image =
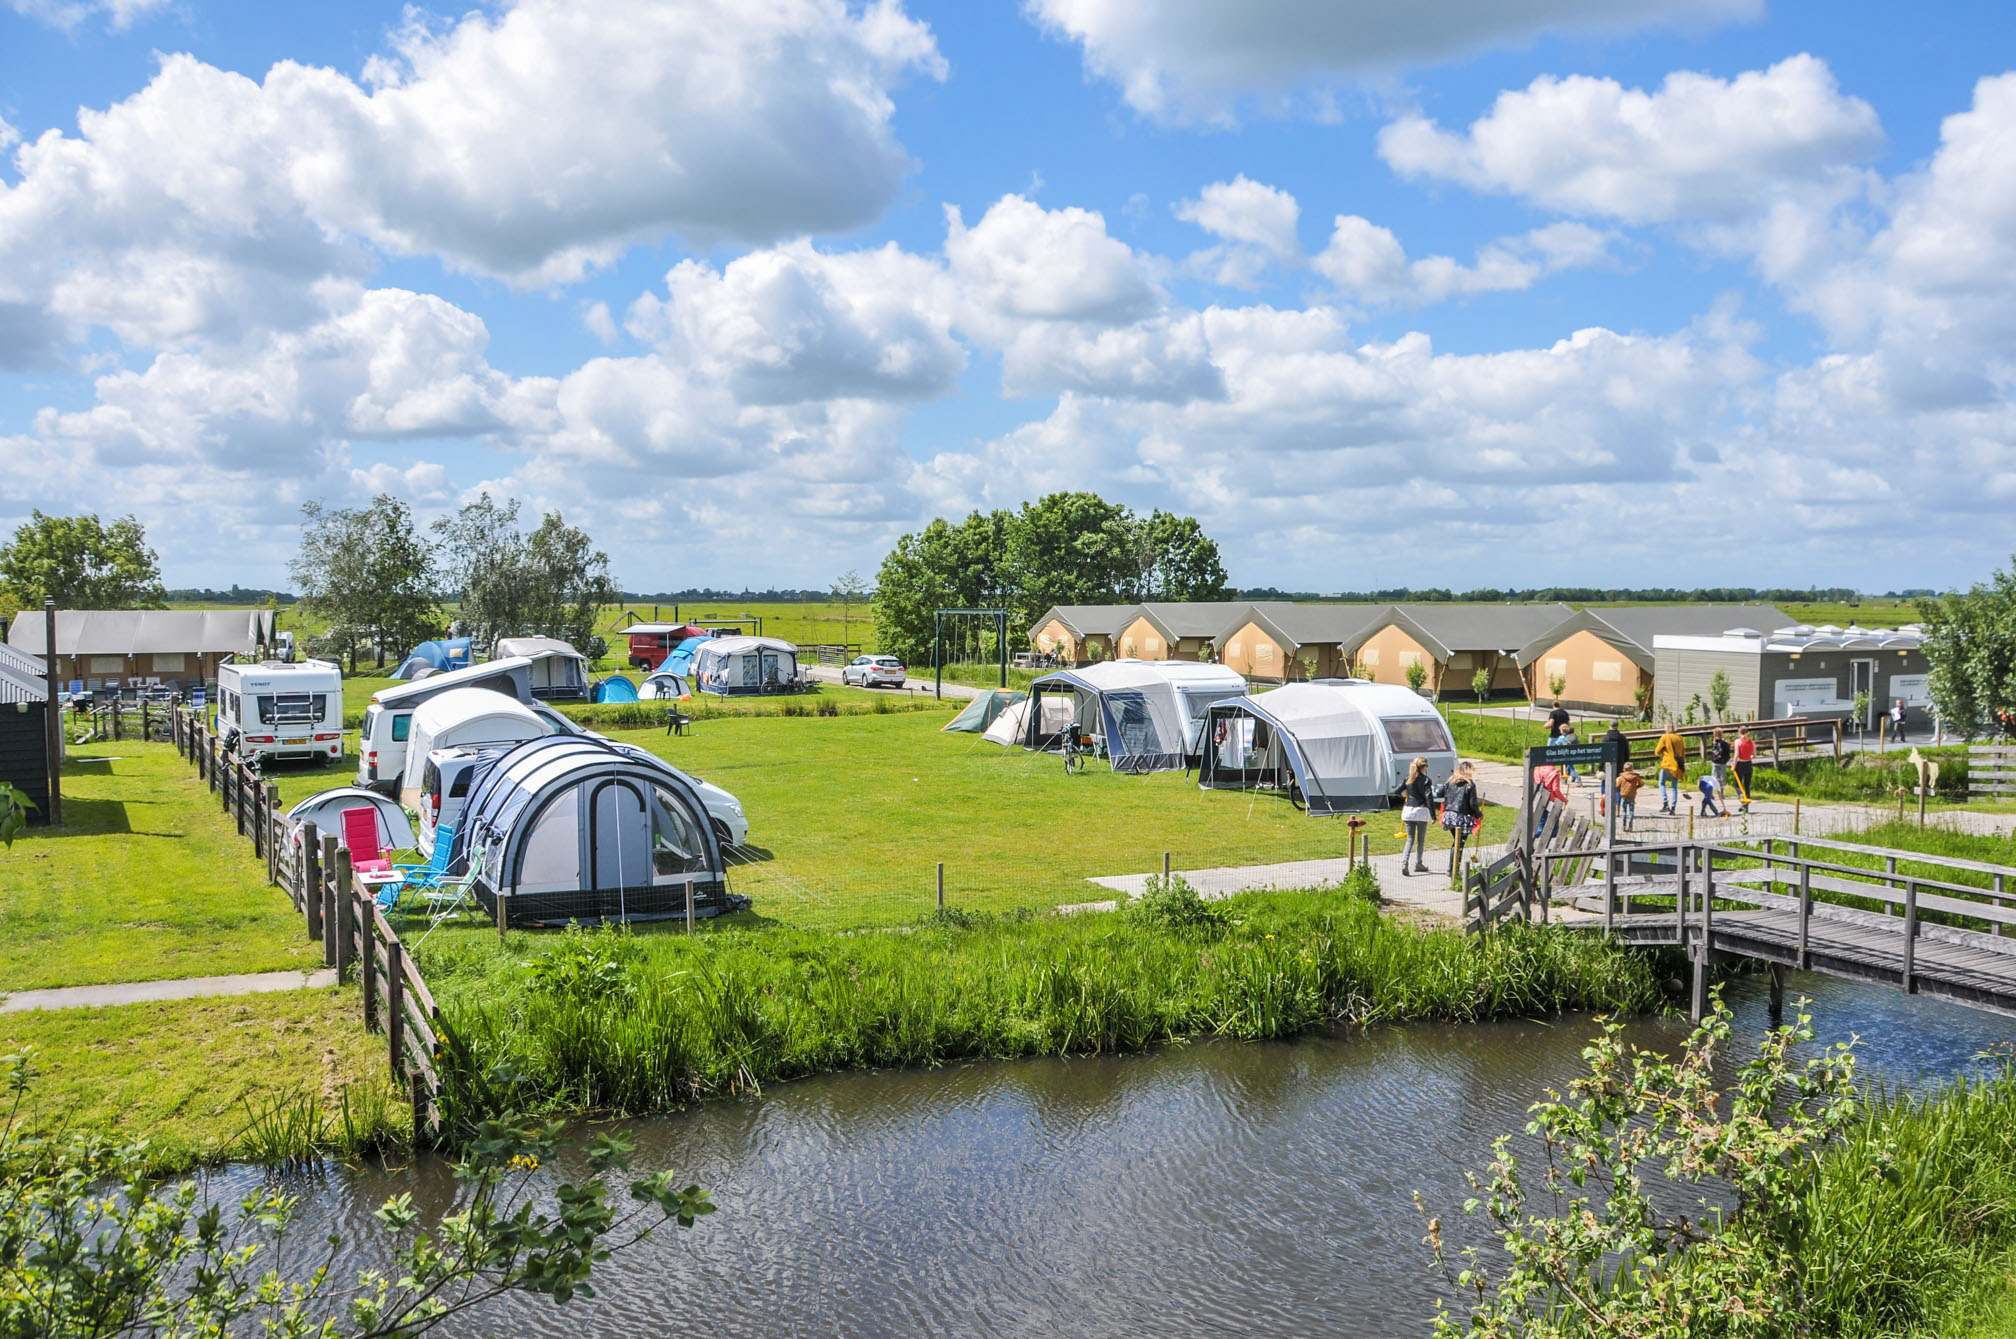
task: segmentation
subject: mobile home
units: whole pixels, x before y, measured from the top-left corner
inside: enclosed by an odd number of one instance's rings
[[[463,669],[434,674],[417,681],[380,690],[367,707],[361,732],[356,784],[390,795],[396,793],[404,771],[413,716],[421,705],[437,696],[463,688],[489,689],[523,704],[532,704],[531,661],[521,658],[495,660]]]

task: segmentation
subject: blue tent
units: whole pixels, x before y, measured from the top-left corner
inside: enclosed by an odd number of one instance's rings
[[[683,639],[665,658],[658,671],[677,674],[690,680],[692,676],[692,658],[698,647],[713,638],[706,636],[696,636]]]
[[[638,692],[635,684],[627,678],[620,676],[613,676],[595,684],[593,700],[597,702],[634,702],[638,700]]]
[[[466,637],[424,642],[414,648],[407,658],[391,676],[396,679],[414,678],[413,671],[423,666],[429,666],[440,671],[465,668],[472,664],[470,639]]]

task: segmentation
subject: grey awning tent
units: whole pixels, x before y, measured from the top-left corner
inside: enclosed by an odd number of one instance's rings
[[[684,917],[689,886],[697,916],[713,916],[731,908],[723,859],[703,802],[691,785],[668,766],[638,751],[620,749],[593,736],[565,735],[531,740],[502,754],[473,778],[450,858],[450,868],[475,870],[477,896],[487,910],[515,924]]]
[[[699,645],[692,658],[692,676],[698,690],[722,696],[798,691],[800,687],[796,646],[774,638],[739,636],[707,640]]]
[[[495,652],[498,658],[525,658],[531,665],[530,689],[534,697],[545,700],[588,699],[590,692],[587,658],[566,642],[545,636],[524,636],[498,639]]]
[[[1069,693],[1075,700],[1073,719],[1080,729],[1104,739],[1105,751],[1114,771],[1134,773],[1181,769],[1200,739],[1204,712],[1211,702],[1244,693],[1244,679],[1223,667],[1175,662],[1119,660],[1053,672],[1033,680],[1029,694],[1034,705],[1027,719],[1024,747],[1046,749],[1057,747],[1059,733],[1050,729],[1050,712],[1043,699]]]
[[[1443,721],[1433,706],[1408,688],[1353,680],[1289,684],[1266,693],[1217,702],[1209,708],[1198,784],[1207,789],[1263,788],[1298,791],[1311,814],[1362,812],[1387,807],[1414,756],[1428,757],[1430,777],[1438,784],[1446,782],[1457,760]]]
[[[956,732],[984,734],[1006,708],[1026,699],[1027,694],[1020,691],[997,688],[985,691],[970,701],[952,720],[942,728],[943,732]]]

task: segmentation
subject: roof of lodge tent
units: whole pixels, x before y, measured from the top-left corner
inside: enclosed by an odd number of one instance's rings
[[[1516,658],[1522,668],[1530,665],[1544,653],[1578,631],[1590,631],[1620,651],[1643,670],[1654,668],[1655,638],[1661,635],[1690,636],[1717,636],[1733,628],[1777,628],[1787,626],[1792,620],[1774,606],[1754,604],[1674,604],[1585,608],[1538,635],[1520,649]]]
[[[272,639],[274,611],[262,609],[223,610],[59,610],[56,614],[56,652],[60,655],[129,655],[159,653],[234,654],[249,655]],[[14,649],[35,656],[47,655],[45,619],[26,611],[9,626],[7,641]]]
[[[1030,625],[1027,633],[1032,637],[1052,620],[1060,623],[1075,636],[1081,639],[1091,636],[1115,636],[1130,619],[1139,606],[1130,604],[1107,604],[1103,605],[1057,605],[1047,610]]]
[[[1397,624],[1439,660],[1446,660],[1455,653],[1481,651],[1513,654],[1574,614],[1574,610],[1564,603],[1532,604],[1464,604],[1420,603],[1387,606],[1386,616],[1377,618],[1343,647],[1351,653],[1387,624]]]
[[[1194,602],[1144,602],[1127,611],[1118,628],[1123,628],[1138,618],[1144,618],[1173,645],[1187,638],[1215,638],[1235,616],[1243,619],[1245,611],[1258,606],[1248,601],[1198,601]]]
[[[1258,602],[1247,606],[1219,627],[1213,636],[1214,645],[1222,653],[1230,638],[1251,621],[1290,654],[1305,646],[1345,646],[1352,638],[1369,633],[1382,623],[1389,606],[1368,604],[1299,604],[1283,602]]]
[[[498,657],[520,657],[533,658],[556,655],[582,660],[587,658],[567,642],[546,636],[525,636],[519,637],[499,638],[495,650]]]

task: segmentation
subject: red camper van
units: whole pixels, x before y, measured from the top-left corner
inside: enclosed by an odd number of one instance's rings
[[[628,663],[633,668],[649,672],[657,669],[672,650],[689,637],[705,635],[705,629],[687,623],[636,623],[623,630],[628,636]]]

